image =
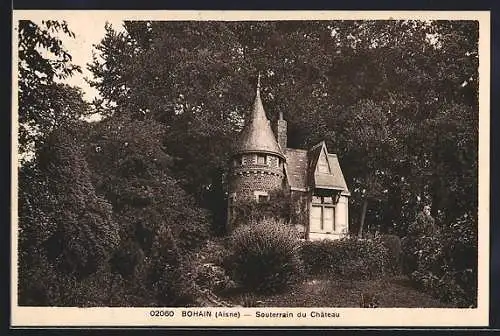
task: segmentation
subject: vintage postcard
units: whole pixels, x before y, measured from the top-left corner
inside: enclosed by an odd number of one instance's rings
[[[384,327],[488,326],[489,310],[489,226],[490,14],[486,11],[169,11],[13,10],[13,82],[12,165],[12,327],[228,327]]]

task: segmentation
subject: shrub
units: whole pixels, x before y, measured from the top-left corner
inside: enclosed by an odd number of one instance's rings
[[[147,267],[148,271],[148,282],[154,292],[159,305],[170,306],[181,306],[192,303],[195,300],[197,293],[193,275],[191,272],[191,265],[189,257],[178,247],[176,238],[168,227],[162,232],[158,232],[158,236],[153,245],[150,263]]]
[[[300,278],[303,268],[301,260],[298,253],[299,247],[298,233],[291,227],[275,219],[265,219],[261,221],[240,226],[230,235],[229,248],[229,255],[226,261],[226,269],[231,270],[233,276],[245,289],[262,293],[271,293],[281,291]]]
[[[196,254],[196,261],[199,263],[210,263],[214,264],[218,266],[223,266],[228,253],[227,241],[219,238],[220,239],[213,239],[207,240]]]
[[[111,270],[115,273],[119,274],[125,279],[129,279],[133,278],[139,267],[138,267],[145,258],[144,252],[136,242],[130,239],[122,240],[121,244],[118,247],[114,252],[112,257],[110,261]]]
[[[224,293],[227,294],[231,289],[236,289],[236,283],[232,280],[223,266],[227,253],[227,249],[222,239],[207,240],[198,252],[185,256],[184,264],[190,266],[185,272],[190,275],[193,280],[193,287],[196,298],[195,302],[197,306],[204,306],[223,305],[221,299],[217,296]]]
[[[196,284],[200,289],[204,290],[208,290],[212,292],[218,293],[225,290],[235,287],[235,283],[230,278],[223,267],[210,263],[197,264],[194,271],[195,280]]]
[[[467,307],[477,305],[477,223],[475,218],[466,215],[456,220],[439,234],[431,236],[409,237],[404,238],[403,251],[405,262],[404,271],[415,284],[445,302],[451,303],[458,307]]]
[[[387,266],[390,272],[394,274],[400,274],[402,265],[402,244],[401,240],[398,236],[394,235],[386,234],[387,235],[382,235],[377,238],[387,249],[389,254],[388,255],[388,264]]]
[[[302,260],[303,260],[305,269],[308,274],[316,275],[329,273],[334,264],[336,263],[338,258],[335,250],[337,245],[335,241],[327,240],[321,240],[317,241],[303,241],[300,252]]]
[[[314,275],[326,275],[342,279],[357,280],[379,278],[385,276],[388,272],[388,268],[390,264],[388,250],[383,243],[377,240],[363,240],[355,238],[346,238],[339,240],[332,240],[310,241],[304,242],[302,246],[301,253],[305,266],[309,274]]]

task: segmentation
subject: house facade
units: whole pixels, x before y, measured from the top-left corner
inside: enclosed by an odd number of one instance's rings
[[[338,239],[344,236],[348,231],[348,202],[350,194],[341,169],[337,155],[329,153],[324,140],[307,150],[287,148],[287,124],[281,113],[273,131],[271,124],[267,117],[261,99],[259,82],[252,113],[250,118],[237,138],[232,152],[228,180],[228,218],[227,227],[229,232],[235,225],[231,210],[237,201],[246,201],[253,200],[257,202],[269,199],[270,195],[277,191],[283,191],[290,196],[294,203],[295,218],[299,218],[295,224],[298,230],[302,232],[305,239],[309,240],[328,239]]]

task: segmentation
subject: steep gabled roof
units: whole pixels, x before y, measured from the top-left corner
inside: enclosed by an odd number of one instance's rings
[[[333,175],[335,180],[335,184],[342,187],[343,190],[341,194],[349,196],[351,195],[346,182],[344,176],[342,172],[338,158],[336,154],[328,154],[328,158]]]
[[[288,182],[291,188],[298,190],[306,190],[310,187],[318,187],[336,190],[342,190],[342,195],[350,196],[350,194],[336,154],[328,154],[325,142],[321,142],[312,147],[309,151],[300,149],[286,148],[285,153],[287,159],[287,163],[286,167]],[[317,173],[317,165],[322,153],[327,161],[330,173],[326,174]]]
[[[286,160],[286,158],[278,143],[270,125],[270,122],[267,118],[260,96],[260,83],[257,87],[256,97],[254,103],[253,111],[249,120],[241,132],[234,147],[233,154],[248,153],[253,153],[257,152],[274,154]]]
[[[342,190],[342,193],[346,195],[350,195],[337,157],[335,154],[329,154],[325,142],[322,141],[310,149],[308,153],[308,184],[315,188],[338,190]],[[317,164],[321,162],[329,168],[325,171],[320,171]]]

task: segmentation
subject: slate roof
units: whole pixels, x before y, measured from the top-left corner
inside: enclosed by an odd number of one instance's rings
[[[286,148],[285,152],[287,163],[288,182],[292,188],[303,189],[307,189],[308,155],[306,150],[298,149]]]
[[[299,189],[307,189],[308,185],[312,187],[322,187],[330,189],[342,190],[342,194],[349,196],[350,194],[336,154],[328,154],[327,159],[331,170],[331,174],[322,174],[316,173],[316,166],[323,147],[327,145],[322,142],[312,147],[309,151],[298,149],[286,148],[288,182],[292,188]]]
[[[274,154],[286,160],[285,170],[290,187],[296,189],[306,190],[310,187],[316,187],[328,189],[342,190],[342,195],[350,195],[336,154],[329,154],[324,141],[319,143],[307,150],[289,148],[281,149],[271,128],[270,122],[267,118],[260,96],[260,74],[252,113],[249,120],[241,132],[233,148],[233,154],[249,153],[253,153],[257,152]],[[330,174],[320,173],[316,173],[316,167],[321,154],[324,150],[330,169]]]
[[[335,180],[334,184],[339,187],[343,190],[342,194],[350,196],[350,192],[347,186],[347,184],[343,175],[338,158],[336,154],[328,154],[328,158],[330,166],[331,169]]]
[[[274,154],[286,160],[286,158],[280,147],[272,130],[270,124],[270,122],[267,118],[260,96],[260,89],[258,85],[252,113],[250,118],[239,135],[234,147],[233,148],[233,154],[250,153],[260,152]]]

